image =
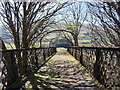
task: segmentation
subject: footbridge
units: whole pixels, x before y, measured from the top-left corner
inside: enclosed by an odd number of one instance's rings
[[[24,89],[43,90],[120,90],[120,48],[99,47],[76,47],[60,48],[50,47],[48,48],[37,48],[25,49],[5,50],[1,51],[2,53],[1,63],[0,65],[1,69],[0,76],[1,74],[0,81],[0,88],[4,90],[5,89],[11,89],[11,88],[20,90]]]

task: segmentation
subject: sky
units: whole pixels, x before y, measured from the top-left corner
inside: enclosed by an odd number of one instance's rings
[[[68,17],[68,19],[67,17],[68,21],[73,21],[73,15],[70,16],[70,12],[72,15],[73,13],[72,14],[70,9],[69,6],[67,7],[62,9],[57,13],[62,13],[62,16],[61,14],[56,16],[56,20],[58,21],[62,19],[66,16]],[[85,13],[87,8],[86,4],[83,2],[82,2],[81,7],[82,7],[82,11],[80,15],[83,15],[81,16],[80,17],[84,17],[86,13]],[[81,3],[81,2],[75,2],[77,5],[76,5],[78,9],[78,7],[79,3]],[[73,4],[73,9],[77,12],[79,12],[79,10],[76,10]],[[88,23],[86,20],[84,23]],[[81,18],[81,19],[82,19],[83,18]]]
[[[58,2],[62,2],[60,3],[65,2],[67,1],[70,2],[85,1],[89,2],[94,1],[101,1],[99,0],[43,0],[45,1]],[[62,19],[62,17],[63,16],[60,15],[56,16],[56,20],[58,20],[58,21]],[[59,11],[63,12],[67,13],[67,11],[68,13],[67,8],[64,8]],[[44,1],[42,0],[28,0],[31,1]],[[24,0],[14,0],[15,1],[26,1]],[[14,1],[12,0],[6,0],[11,2]],[[85,9],[87,8],[85,7],[83,3],[84,10]],[[1,26],[2,25],[0,21],[0,26],[1,28]],[[88,23],[86,20],[85,23]],[[1,33],[1,29],[0,29],[0,33]],[[105,1],[106,0],[104,0],[104,1]],[[111,0],[109,0],[109,1],[110,1]],[[4,1],[5,1],[5,0],[4,0]]]
[[[65,1],[70,2],[74,2],[81,1],[94,2],[98,1],[111,2],[115,1],[116,2],[120,1],[120,0],[1,0],[4,1],[14,1],[19,2],[17,1],[22,2],[28,1],[27,2],[33,1],[31,2],[38,2],[36,1],[40,2],[43,1],[56,2],[67,2]]]
[[[68,10],[67,12],[68,8],[64,8],[60,10],[60,12],[64,12],[64,14],[66,14],[70,15],[69,14]],[[57,15],[56,18],[53,18],[57,21],[61,20],[63,16],[61,15]],[[67,0],[56,0],[56,2],[60,2],[65,1],[63,2],[67,1],[69,1]],[[77,3],[77,1],[78,1],[81,1],[82,0],[72,0],[72,1],[68,0],[71,1],[69,2],[76,1],[76,2]],[[85,10],[86,8],[83,3],[82,8],[83,6]],[[0,33],[2,33],[2,29],[0,29]],[[8,0],[11,2],[13,2],[13,0]],[[0,23],[0,28],[2,25],[0,21]],[[88,23],[86,20],[84,23]],[[87,0],[83,0],[82,1],[85,1]],[[37,0],[39,1],[41,0]],[[19,1],[21,0],[18,0]],[[33,0],[33,1],[34,1],[35,0]],[[64,15],[64,16],[65,16],[66,15]],[[73,17],[71,17],[71,18],[72,18]],[[16,1],[17,1],[17,0],[16,0]],[[54,1],[54,0],[53,0],[53,1]],[[69,18],[70,18],[70,17],[69,17]]]

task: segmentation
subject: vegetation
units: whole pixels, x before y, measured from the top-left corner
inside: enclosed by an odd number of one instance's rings
[[[71,3],[66,7],[67,8],[63,10],[65,11],[61,11],[60,14],[62,18],[61,17],[62,24],[57,26],[58,29],[64,28],[64,29],[69,31],[73,33],[74,33],[74,35],[70,35],[69,33],[62,32],[63,36],[64,34],[63,38],[65,39],[70,43],[75,46],[79,46],[78,39],[79,41],[79,36],[84,22],[85,22],[87,15],[87,10],[86,12],[84,8],[83,10],[85,3],[83,2],[77,3],[73,2],[75,3]]]
[[[35,43],[38,42],[39,38],[45,32],[45,28],[49,26],[50,24],[54,24],[54,22],[51,22],[50,19],[53,15],[54,17],[58,11],[62,8],[66,6],[66,1],[65,3],[61,3],[43,2],[17,2],[11,1],[13,2],[7,2],[1,1],[0,4],[1,4],[0,15],[1,15],[2,23],[7,30],[9,30],[11,37],[10,35],[11,40],[10,44],[16,49],[20,49],[25,48],[25,49],[29,48],[34,47]],[[16,55],[18,62],[18,66],[20,70],[20,75],[22,75],[26,73],[27,72],[27,68],[28,56],[27,58],[28,53],[27,52],[23,52],[21,56],[21,53],[17,52],[17,57]],[[6,39],[4,39],[0,38],[0,39],[2,42],[2,48],[3,50],[7,50],[9,48],[7,43],[6,45]],[[5,62],[6,64],[8,60],[6,60]],[[7,44],[7,48],[6,46]]]
[[[92,37],[92,42],[94,42],[93,45],[96,46],[114,46],[119,47],[120,45],[120,1],[116,2],[112,1],[114,2],[99,2],[91,3],[87,3],[89,11],[89,18],[91,19],[87,20],[90,22],[90,28],[92,32],[91,39]]]
[[[56,52],[55,47],[53,51],[49,48],[51,52],[49,53],[45,50],[38,50],[38,52],[36,50],[34,47],[42,47],[51,46],[51,45],[54,41],[59,39],[62,38],[62,40],[67,40],[71,46],[101,46],[120,47],[120,1],[116,2],[115,1],[117,0],[111,0],[114,2],[68,2],[58,2],[60,3],[54,2],[43,1],[39,2],[13,2],[16,0],[8,0],[8,2],[0,1],[0,16],[1,14],[0,22],[1,20],[0,25],[2,24],[3,29],[2,27],[3,32],[0,32],[0,46],[2,49],[4,53],[2,56],[2,61],[3,67],[2,74],[5,78],[3,81],[6,87],[6,84],[10,84],[8,86],[14,82],[20,77],[20,78],[25,75],[27,76],[28,72],[34,67],[38,65],[37,59],[38,60],[39,59],[44,61],[42,57],[44,57],[47,55],[51,55]],[[112,57],[111,60],[114,59],[116,60],[115,65],[119,60],[119,48],[114,48],[118,50],[117,52],[107,52],[109,53],[103,52],[101,48],[101,50],[103,58],[101,57],[96,57],[96,63],[99,63],[99,66],[95,65],[98,67],[102,64],[98,61],[97,60],[98,58],[101,62],[104,57],[105,53],[106,55],[105,59],[107,56]],[[95,52],[91,54],[93,54],[97,56],[100,56],[99,49],[98,52],[94,49]],[[30,51],[29,52],[28,48],[34,48]],[[32,63],[32,62],[33,61],[34,65],[28,65]],[[18,49],[16,50],[7,50],[9,49]],[[35,53],[37,53],[41,56],[40,57],[36,57],[39,56]],[[31,83],[28,80],[27,84]],[[53,86],[47,85],[51,88]],[[83,54],[81,54],[80,58],[81,58]],[[79,51],[79,53],[82,52],[83,51]],[[90,61],[90,58],[87,59]],[[111,66],[113,65],[110,62]],[[45,56],[45,52],[47,53]],[[36,63],[34,63],[35,61],[36,59]],[[90,50],[88,53],[91,52]],[[30,88],[32,88],[31,85]],[[85,37],[90,37],[88,38]],[[83,49],[78,49],[81,50]],[[110,66],[109,64],[108,67]]]

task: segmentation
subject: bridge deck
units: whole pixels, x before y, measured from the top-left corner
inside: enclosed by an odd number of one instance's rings
[[[38,88],[43,90],[43,89],[47,90],[49,89],[58,90],[100,90],[100,88],[98,88],[99,84],[98,83],[88,71],[72,56],[63,48],[61,48],[57,49],[57,51],[56,55],[54,55],[42,68],[38,70],[37,74],[32,74],[28,77],[28,81],[25,83],[25,87],[28,88]]]

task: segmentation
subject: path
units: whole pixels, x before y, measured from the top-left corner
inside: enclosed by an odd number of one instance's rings
[[[43,66],[45,67],[43,67],[39,70],[37,74],[34,74],[34,79],[36,79],[36,82],[35,80],[29,81],[25,84],[25,87],[28,88],[39,88],[39,90],[102,90],[98,88],[98,83],[86,69],[73,57],[63,48],[57,50],[59,51]],[[33,79],[30,77],[29,77],[29,78]],[[34,83],[34,84],[31,83],[35,82]]]

